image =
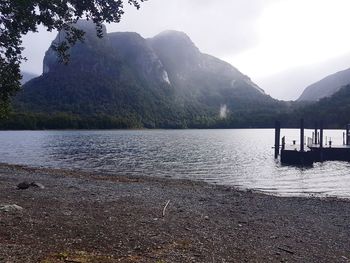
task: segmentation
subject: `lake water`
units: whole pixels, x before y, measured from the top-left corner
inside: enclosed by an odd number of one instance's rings
[[[237,129],[235,130],[186,130],[108,131],[6,131],[0,132],[0,162],[40,167],[46,167],[98,171],[121,175],[154,176],[193,179],[213,183],[230,185],[245,189],[252,189],[287,196],[312,195],[327,196],[350,197],[350,162],[331,162],[317,163],[311,168],[302,168],[287,166],[283,166],[273,158],[274,131],[270,129]],[[327,130],[324,135],[332,138],[333,144],[342,144],[343,131]],[[288,143],[299,138],[299,130],[282,130],[282,135],[286,135]],[[311,136],[311,131],[306,129],[306,135]]]

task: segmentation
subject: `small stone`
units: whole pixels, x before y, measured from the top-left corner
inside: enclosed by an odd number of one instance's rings
[[[136,251],[140,251],[141,249],[141,247],[139,246],[135,246],[134,249]]]
[[[32,185],[27,182],[23,182],[17,185],[17,189],[23,190],[27,189]]]
[[[42,183],[32,182],[30,185],[30,186],[42,189],[45,189],[44,185],[40,184]]]
[[[8,212],[15,211],[22,211],[23,209],[22,207],[15,204],[11,205],[0,205],[0,211]]]
[[[208,216],[204,216],[205,221],[206,220],[209,220],[209,217]]]

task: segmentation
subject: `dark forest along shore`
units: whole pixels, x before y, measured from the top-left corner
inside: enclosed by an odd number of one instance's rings
[[[145,176],[187,179],[237,187],[241,189],[251,189],[284,196],[322,196],[350,197],[350,164],[346,162],[335,162],[315,163],[313,168],[301,168],[289,166],[282,166],[273,159],[274,131],[269,129],[238,129],[234,130],[147,130],[125,131],[112,130],[102,131],[4,131],[0,132],[0,162],[39,167],[82,170],[90,172],[100,172],[123,176]],[[342,131],[326,130],[324,137],[331,138],[334,144],[342,144]],[[282,130],[282,135],[287,137],[287,144],[299,139],[299,130]],[[306,130],[305,135],[311,137],[312,130]]]
[[[174,262],[350,262],[350,201],[345,199],[325,198],[278,197],[247,191],[240,191],[228,186],[217,186],[202,182],[152,177],[134,177],[105,174],[94,172],[83,172],[47,169],[43,168],[39,169],[9,165],[0,165],[0,262],[22,263],[27,262],[57,263],[72,262],[145,262],[149,263]],[[42,187],[31,187],[21,190],[16,186],[24,181],[33,182]]]

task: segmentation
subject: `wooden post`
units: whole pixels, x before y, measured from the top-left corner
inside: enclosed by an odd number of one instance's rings
[[[281,126],[280,128],[280,123],[281,122],[277,121],[275,123],[275,159],[277,159],[279,154],[280,140],[280,132]]]
[[[303,152],[304,152],[304,119],[301,119],[300,122],[300,151]]]
[[[346,145],[350,145],[350,124],[348,124],[346,128]]]
[[[320,125],[320,141],[319,139],[320,143],[320,148],[323,148],[323,122],[321,122]]]
[[[320,124],[320,161],[323,162],[323,121],[321,121]]]
[[[314,134],[315,132],[314,144],[317,144],[318,142],[318,135],[317,137],[318,133],[318,126],[316,121],[315,123],[315,129]]]
[[[282,139],[282,148],[280,149],[285,150],[285,136],[283,136]]]

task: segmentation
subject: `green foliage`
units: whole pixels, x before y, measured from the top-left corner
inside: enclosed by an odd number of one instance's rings
[[[0,121],[0,129],[5,130],[32,130],[55,129],[135,129],[142,128],[142,125],[135,116],[120,117],[104,115],[82,116],[61,112],[58,112],[50,115],[43,113],[11,113],[5,118]]]
[[[197,106],[187,105],[181,110],[174,106],[170,108],[166,98],[159,98],[159,105],[156,111],[152,110],[152,106],[147,104],[135,105],[128,109],[116,108],[115,113],[109,112],[100,107],[100,113],[96,114],[90,113],[86,115],[85,109],[95,109],[96,105],[88,105],[91,101],[86,104],[76,108],[72,108],[68,105],[63,106],[62,108],[76,113],[62,112],[41,113],[39,108],[36,109],[36,113],[31,112],[23,113],[12,113],[7,118],[0,121],[0,129],[112,129],[155,128],[192,128],[196,129],[227,128],[273,128],[275,120],[282,120],[282,127],[299,127],[300,118],[304,118],[306,127],[313,128],[315,121],[323,120],[325,128],[343,128],[346,124],[350,123],[350,85],[342,89],[331,97],[323,99],[316,103],[306,105],[304,104],[296,104],[290,105],[280,102],[276,105],[272,104],[261,105],[252,103],[245,109],[237,110],[229,112],[227,118],[219,118],[217,110],[210,110]],[[42,100],[40,105],[49,107],[50,103]],[[142,110],[137,112],[136,107]]]
[[[49,31],[56,30],[65,30],[65,39],[53,47],[58,53],[60,60],[64,62],[68,62],[68,50],[72,46],[79,40],[84,40],[84,32],[73,25],[80,19],[92,20],[96,24],[97,36],[102,37],[102,22],[119,22],[124,12],[123,5],[125,1],[119,0],[107,0],[103,1],[89,0],[82,1],[78,0],[25,0],[1,0],[0,5],[0,88],[0,117],[7,116],[10,99],[20,88],[20,63],[25,59],[22,55],[22,36],[30,32],[37,32],[38,25],[44,25]],[[140,7],[139,3],[145,0],[128,0],[127,2],[138,8]]]
[[[344,87],[336,93],[330,97],[327,97],[320,100],[318,102],[303,106],[293,111],[292,113],[285,116],[280,116],[280,119],[283,120],[283,125],[291,127],[297,127],[300,119],[304,118],[306,126],[312,128],[316,121],[323,121],[325,127],[330,128],[344,128],[346,124],[350,123],[350,85]]]

